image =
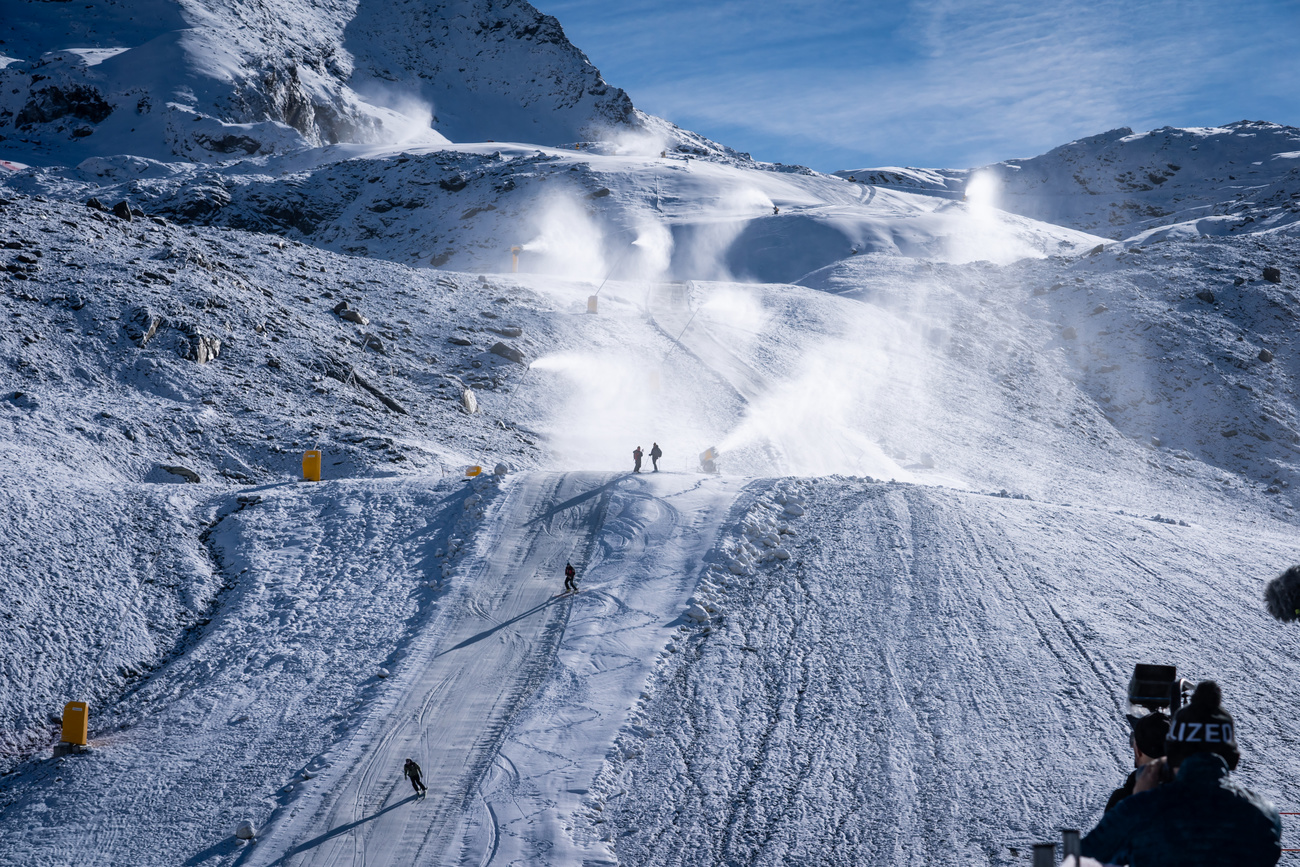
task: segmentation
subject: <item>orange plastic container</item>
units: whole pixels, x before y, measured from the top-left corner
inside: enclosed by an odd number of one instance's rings
[[[85,746],[88,742],[88,703],[75,701],[66,703],[63,710],[62,725],[62,742]]]

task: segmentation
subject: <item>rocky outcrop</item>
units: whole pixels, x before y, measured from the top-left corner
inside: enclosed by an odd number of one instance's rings
[[[643,128],[646,121],[621,89],[608,85],[582,52],[570,43],[558,21],[521,0],[430,0],[418,3],[372,0],[328,4],[312,1],[165,0],[146,23],[108,6],[88,6],[76,16],[58,15],[41,0],[12,0],[29,25],[7,41],[4,53],[18,60],[0,69],[0,136],[15,131],[86,157],[121,152],[123,137],[139,141],[129,152],[152,158],[218,161],[336,143],[422,141],[497,139],[559,144],[593,138],[608,128]],[[95,44],[131,46],[123,49],[83,49],[87,32],[95,33]],[[115,135],[93,135],[106,124]],[[285,22],[309,22],[313,26],[283,26]]]
[[[519,364],[525,364],[525,356],[519,349],[504,342],[499,341],[489,348],[489,352],[498,356]]]

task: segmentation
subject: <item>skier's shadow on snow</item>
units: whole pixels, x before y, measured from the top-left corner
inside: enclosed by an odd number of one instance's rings
[[[404,799],[388,806],[371,815],[356,821],[339,826],[294,848],[272,863],[271,867],[285,862],[293,857],[354,829],[388,812],[418,799],[416,795],[412,794]],[[226,844],[224,840],[223,843],[195,856],[185,863],[189,865],[198,864]]]
[[[617,476],[604,483],[555,506],[545,513],[527,522],[530,525],[548,520],[566,510],[574,507],[585,501],[598,496],[610,488],[614,487],[631,473]]]
[[[540,603],[531,609],[468,638],[454,646],[437,654],[435,658],[466,647],[489,637],[496,632],[523,619],[539,612],[550,606],[559,602],[562,596],[554,596]]]

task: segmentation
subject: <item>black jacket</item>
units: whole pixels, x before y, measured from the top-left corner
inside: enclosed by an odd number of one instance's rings
[[[1278,811],[1268,800],[1232,780],[1225,760],[1216,753],[1198,752],[1183,761],[1174,780],[1154,790],[1130,795],[1104,815],[1099,825],[1082,840],[1082,855],[1110,864],[1125,864],[1137,867],[1271,867],[1279,862],[1281,851],[1281,821]]]

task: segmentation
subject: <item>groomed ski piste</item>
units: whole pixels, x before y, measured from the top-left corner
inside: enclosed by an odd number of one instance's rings
[[[588,262],[582,273],[506,273],[505,230],[457,227],[457,243],[503,266],[483,274],[407,265],[395,231],[364,257],[266,233],[103,214],[83,204],[98,183],[125,190],[88,170],[26,169],[6,178],[0,220],[9,248],[0,345],[13,379],[0,400],[0,541],[18,572],[5,586],[0,865],[758,864],[1013,865],[1064,827],[1090,829],[1129,769],[1124,694],[1134,662],[1175,663],[1184,677],[1217,679],[1241,732],[1241,779],[1285,809],[1300,809],[1300,763],[1290,690],[1300,674],[1300,633],[1264,612],[1263,584],[1300,557],[1295,515],[1297,237],[1289,226],[1242,238],[1173,233],[1118,243],[952,199],[754,166],[493,146],[369,154],[313,167],[391,197],[407,182],[379,175],[485,158],[546,188],[581,178],[577,194],[529,198],[551,216],[521,240],[540,256]],[[91,751],[51,759],[63,701],[91,700]],[[598,210],[609,203],[644,218],[630,268]],[[832,228],[840,239],[781,280],[782,250],[817,246]],[[503,212],[512,206],[496,175],[464,191]],[[661,472],[630,473],[633,447],[663,446]],[[400,771],[406,757],[421,763],[430,792],[418,800]],[[301,481],[302,451],[324,451],[324,481]],[[198,336],[221,338],[220,354],[202,364],[191,353]],[[146,189],[132,194],[162,206],[192,188]],[[580,593],[561,596],[564,562],[577,566]],[[525,365],[489,350],[500,340],[521,349]],[[700,453],[716,448],[721,474],[701,472]],[[342,300],[371,321],[353,324],[333,311]]]

